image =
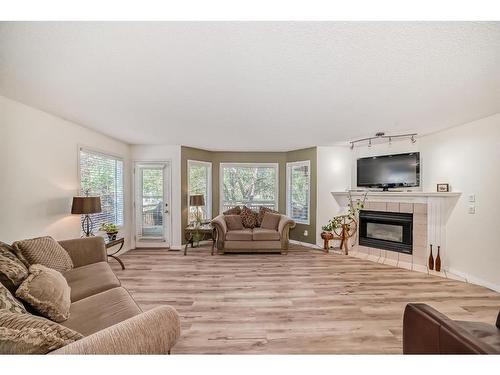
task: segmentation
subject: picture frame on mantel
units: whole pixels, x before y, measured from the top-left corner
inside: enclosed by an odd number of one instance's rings
[[[447,183],[441,183],[437,184],[437,192],[450,192],[450,185]]]

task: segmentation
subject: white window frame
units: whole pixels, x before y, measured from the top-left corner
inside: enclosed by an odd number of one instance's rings
[[[295,222],[301,224],[310,225],[311,199],[310,201],[311,179],[311,173],[310,160],[304,160],[306,161],[287,162],[286,165],[286,212],[287,216],[291,217]],[[308,205],[307,220],[302,220],[294,218],[291,215],[291,172],[292,168],[297,166],[300,167],[307,166],[308,170],[308,181],[307,202]]]
[[[247,163],[229,162],[227,163],[220,163],[219,168],[219,214],[224,211],[224,207],[223,180],[223,169],[226,167],[270,167],[274,168],[276,172],[275,175],[275,210],[279,212],[279,163]]]
[[[79,186],[77,195],[84,195],[81,184],[81,152],[91,153],[97,155],[99,155],[106,158],[110,158],[122,162],[122,167],[123,171],[122,176],[123,202],[123,210],[122,208],[123,216],[123,223],[116,226],[120,230],[126,228],[126,202],[125,181],[126,167],[125,162],[123,157],[119,155],[110,153],[82,145],[77,145],[77,160],[78,182]]]
[[[188,217],[189,219],[190,197],[190,193],[191,189],[190,182],[190,166],[195,165],[203,166],[208,168],[207,175],[207,198],[205,202],[205,206],[208,217],[209,220],[212,216],[212,162],[193,160],[189,159],[191,160],[187,160],[187,197]]]

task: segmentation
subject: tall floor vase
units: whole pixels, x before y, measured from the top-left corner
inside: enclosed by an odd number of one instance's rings
[[[438,246],[438,250],[437,255],[435,261],[435,270],[438,272],[440,272],[441,268],[441,264],[440,251],[440,246]]]
[[[434,268],[434,260],[433,256],[432,243],[430,246],[430,253],[428,261],[428,266],[429,270],[433,270]]]

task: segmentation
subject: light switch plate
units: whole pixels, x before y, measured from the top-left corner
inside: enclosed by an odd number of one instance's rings
[[[304,236],[308,236],[308,231],[306,230],[304,230],[304,234],[303,232]]]

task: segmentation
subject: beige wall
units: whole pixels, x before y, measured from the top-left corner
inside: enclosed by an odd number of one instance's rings
[[[423,186],[425,191],[436,191],[436,183],[449,183],[454,191],[463,192],[448,220],[446,235],[446,252],[443,256],[443,265],[453,273],[463,276],[469,281],[500,291],[500,227],[498,216],[500,209],[499,191],[500,181],[500,113],[460,126],[420,138],[418,143],[422,158]],[[476,214],[468,214],[469,205],[475,205]],[[469,203],[469,195],[475,195],[475,203]]]
[[[80,185],[78,174],[78,147],[83,146],[91,149],[118,156],[124,159],[124,191],[125,197],[124,218],[125,224],[121,232],[126,238],[126,249],[130,246],[131,211],[130,152],[128,145],[78,125],[25,105],[0,96],[0,240],[6,242],[39,236],[49,235],[59,240],[80,237],[80,222],[79,215],[70,215],[72,197],[78,194]]]
[[[351,186],[351,174],[352,152],[348,147],[340,146],[332,146],[330,147],[317,147],[317,154],[317,222],[316,242],[318,246],[323,246],[323,241],[321,238],[321,227],[327,224],[332,217],[340,214],[340,208],[338,204],[331,194],[332,191],[343,191]]]
[[[290,237],[292,239],[311,243],[315,243],[316,199],[316,149],[314,148],[289,152],[223,152],[202,150],[183,146],[181,149],[181,156],[182,164],[181,168],[182,192],[181,200],[182,212],[182,227],[184,228],[187,224],[187,160],[194,160],[212,162],[212,216],[214,217],[219,214],[220,196],[219,198],[220,183],[219,176],[221,163],[278,163],[279,171],[278,212],[286,213],[286,161],[311,160],[311,225],[301,225],[291,232]],[[303,236],[304,229],[308,230],[309,234],[307,237]]]

